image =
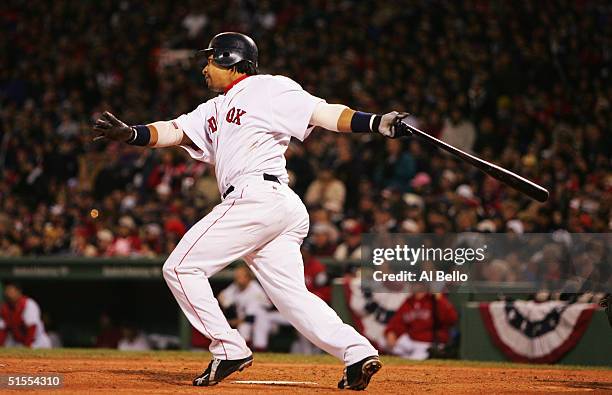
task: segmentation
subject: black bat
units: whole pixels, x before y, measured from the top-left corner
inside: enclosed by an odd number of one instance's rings
[[[404,127],[411,133],[428,142],[462,159],[476,167],[487,174],[521,192],[538,201],[543,202],[547,201],[549,194],[548,190],[537,184],[510,171],[494,164],[467,153],[440,140],[402,121],[396,126]]]

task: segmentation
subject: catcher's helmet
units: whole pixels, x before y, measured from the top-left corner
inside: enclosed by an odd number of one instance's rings
[[[253,39],[244,34],[233,32],[225,32],[216,35],[210,42],[208,48],[201,51],[207,58],[213,54],[213,59],[216,64],[222,67],[230,68],[242,60],[250,62],[257,69],[258,49]]]

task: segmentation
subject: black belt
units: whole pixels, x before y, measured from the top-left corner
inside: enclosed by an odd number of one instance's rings
[[[263,179],[267,181],[272,181],[281,184],[281,183],[277,176],[272,175],[265,173],[263,175]],[[222,198],[225,199],[229,194],[235,190],[234,186],[230,185],[222,195]]]

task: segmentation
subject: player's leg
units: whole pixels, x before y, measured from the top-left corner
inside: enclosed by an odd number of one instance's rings
[[[260,182],[254,186],[237,188],[234,193],[211,211],[208,215],[193,226],[183,237],[164,265],[163,271],[164,277],[180,306],[192,325],[203,334],[212,340],[210,350],[215,358],[223,360],[238,360],[250,356],[251,352],[237,330],[231,328],[214,296],[208,279],[228,264],[246,255],[275,237],[287,227],[281,219],[287,203],[279,199],[271,185]],[[259,190],[269,191],[264,193]]]
[[[269,312],[262,308],[255,311],[251,312],[253,319],[252,342],[252,346],[255,350],[259,351],[263,351],[267,350],[269,338],[271,332],[274,324]]]
[[[378,355],[377,351],[366,338],[361,335],[352,327],[342,322],[334,310],[318,297],[308,291],[305,285],[303,264],[299,246],[303,234],[294,232],[281,235],[247,258],[247,262],[266,292],[281,314],[299,331],[309,340],[320,348],[342,360],[349,366],[369,356]]]
[[[185,234],[164,264],[163,275],[169,287],[190,323],[201,333],[211,339],[210,351],[216,359],[235,360],[251,356],[251,351],[237,330],[230,327],[214,295],[208,279],[228,264],[252,250],[257,242],[255,234],[242,232],[243,224],[251,209],[248,199],[239,198],[227,199],[216,207],[204,218],[197,223]]]

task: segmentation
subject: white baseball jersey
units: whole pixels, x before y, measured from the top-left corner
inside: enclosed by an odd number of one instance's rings
[[[232,305],[235,305],[238,318],[243,319],[244,320],[247,316],[254,315],[262,310],[266,310],[272,307],[272,305],[261,286],[255,281],[251,281],[245,289],[240,289],[236,283],[232,283],[219,294],[218,300],[224,308],[228,308]]]
[[[219,302],[224,308],[228,308],[232,305],[235,305],[237,317],[241,320],[237,327],[238,331],[245,340],[250,341],[253,346],[260,350],[265,350],[268,345],[269,337],[274,328],[274,324],[287,322],[279,316],[278,312],[272,311],[272,304],[266,295],[263,289],[256,281],[252,280],[245,289],[240,289],[236,283],[232,283],[219,294],[218,298]]]
[[[255,75],[237,81],[226,92],[200,105],[192,112],[182,115],[175,120],[199,150],[183,146],[193,158],[214,165],[219,189],[222,194],[239,176],[246,174],[259,175],[265,173],[277,176],[284,183],[288,182],[284,155],[292,136],[302,141],[308,136],[312,129],[309,125],[310,118],[317,104],[323,100],[308,93],[297,83],[285,76]]]

